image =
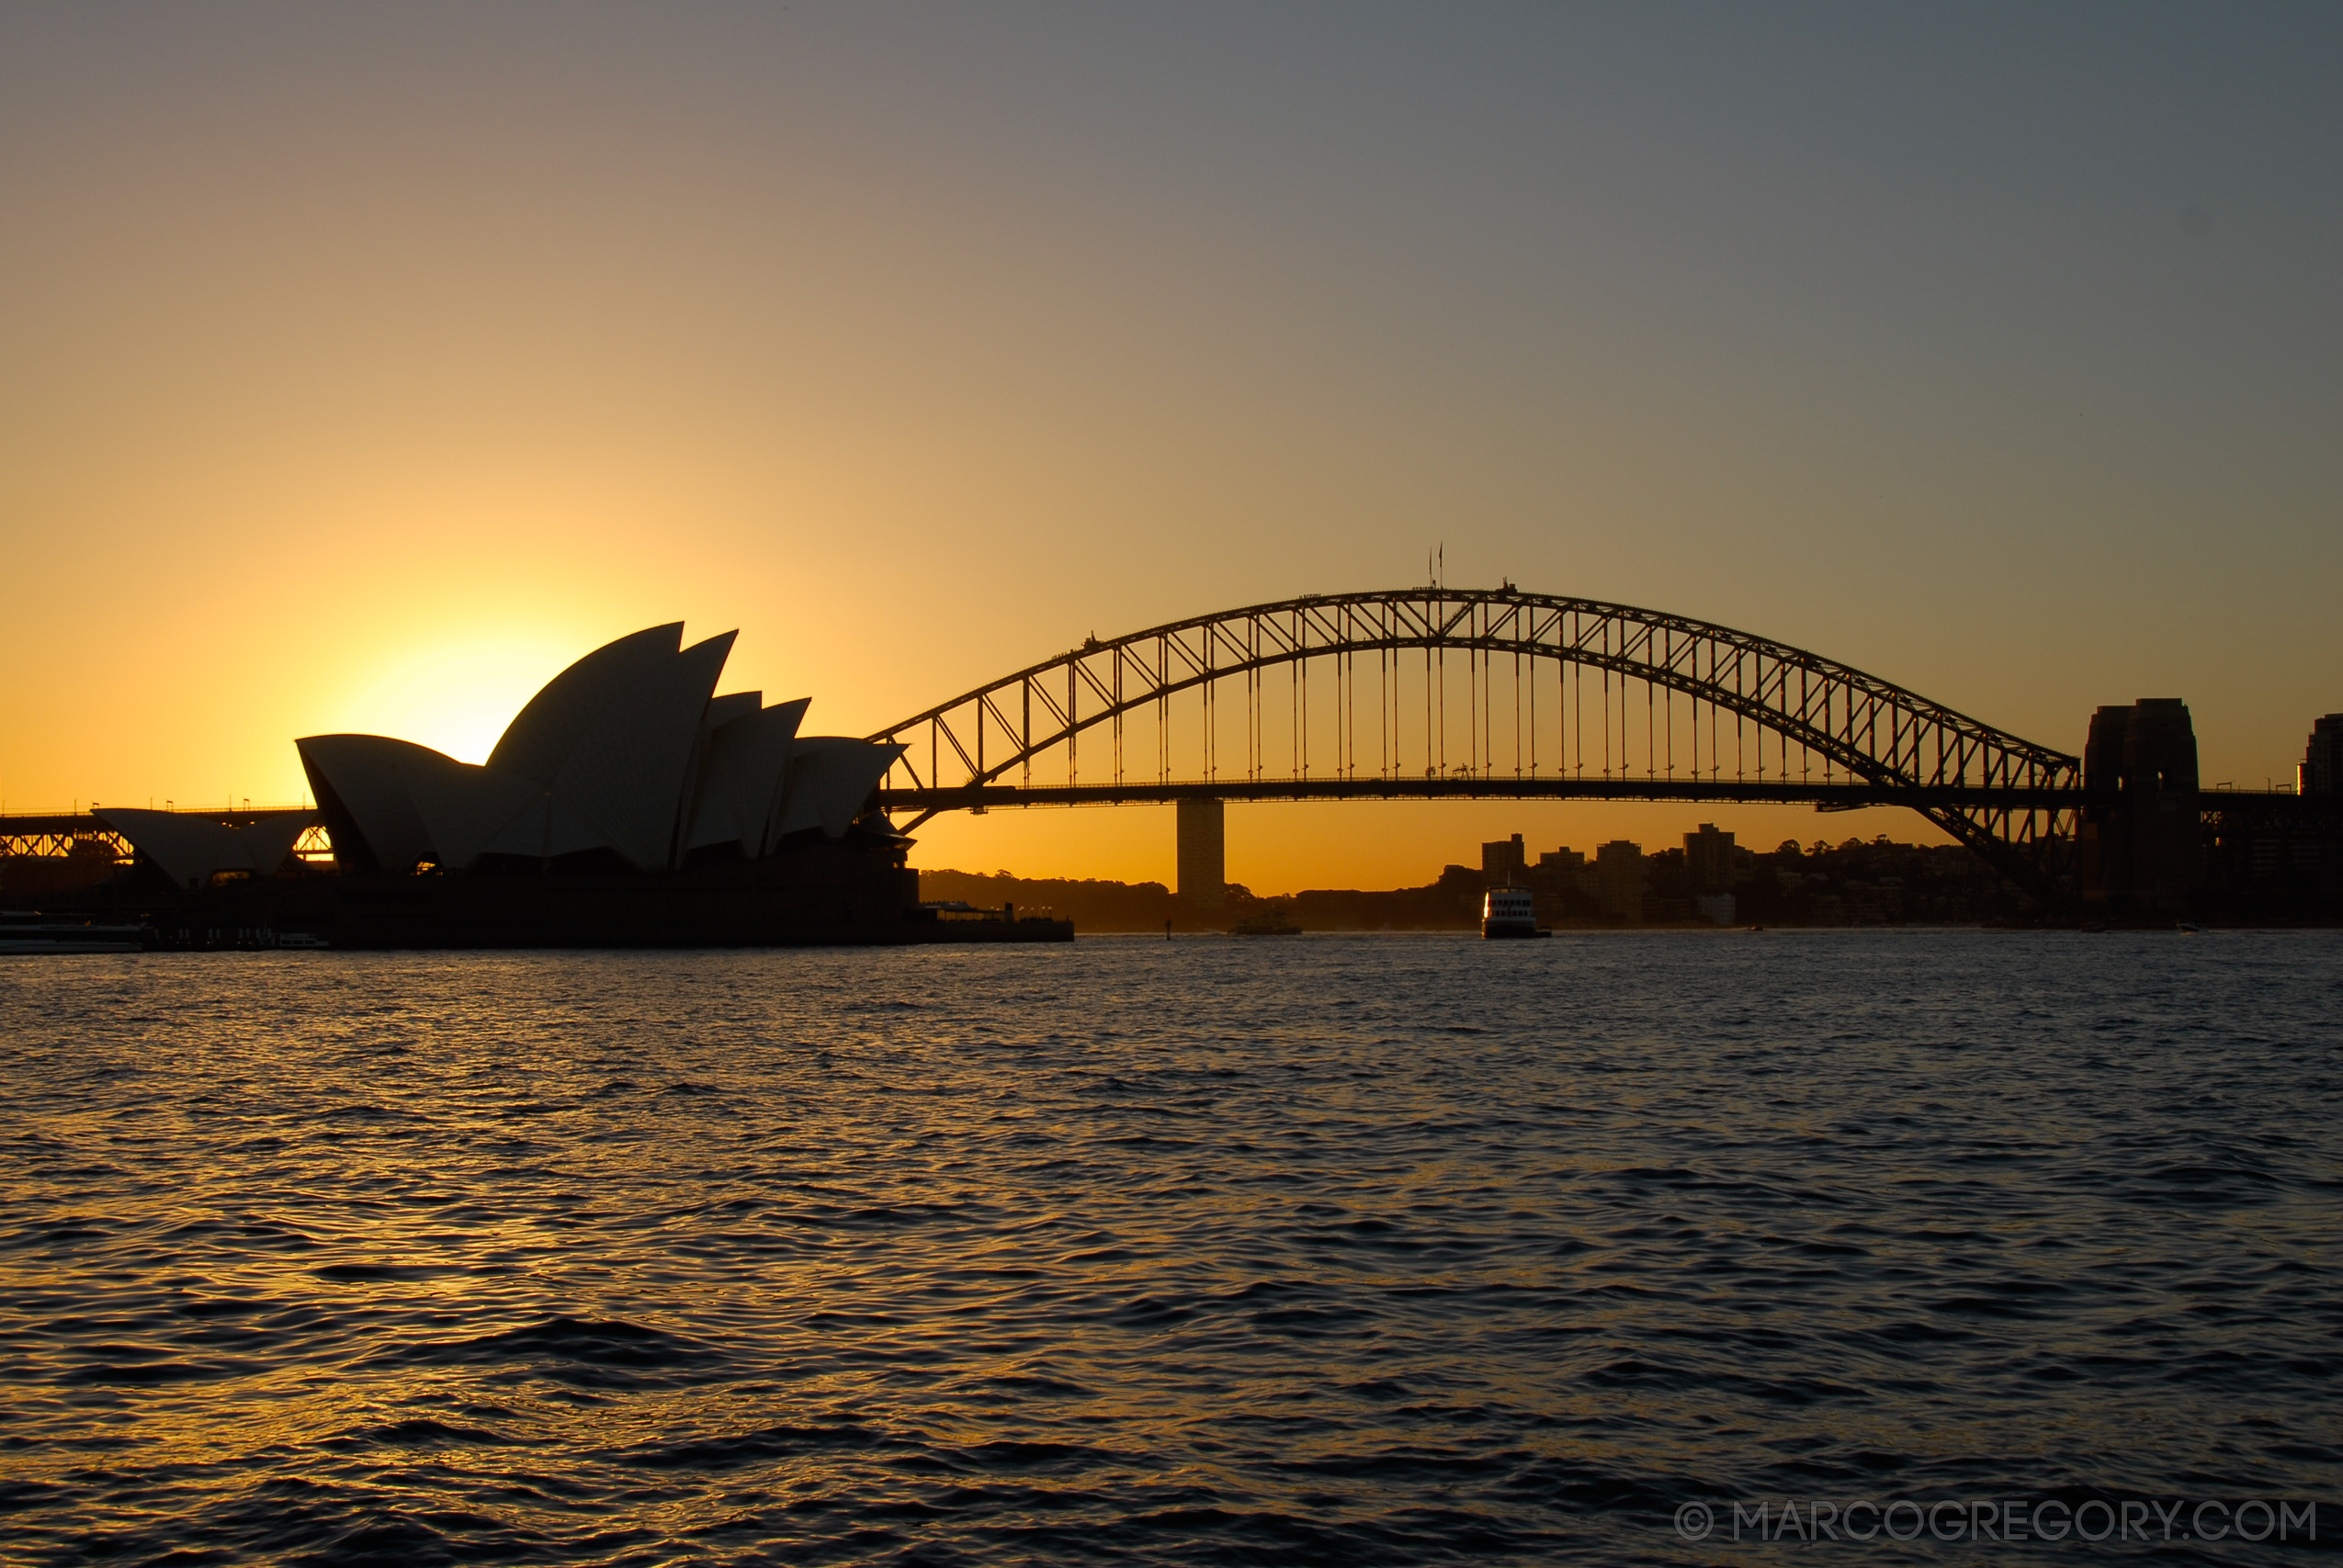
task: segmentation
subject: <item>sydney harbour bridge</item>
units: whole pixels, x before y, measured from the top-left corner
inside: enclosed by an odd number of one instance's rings
[[[1483,591],[1435,585],[1296,598],[1204,615],[1083,645],[929,708],[866,737],[903,748],[867,805],[906,832],[945,811],[1092,804],[1441,798],[1579,799],[1803,804],[1827,810],[1892,805],[1917,811],[2042,904],[2074,896],[2079,860],[2086,883],[2105,884],[2105,826],[2122,838],[2154,812],[2186,819],[2185,837],[2321,862],[2335,859],[2337,793],[2199,792],[2186,711],[2177,701],[2145,704],[2177,715],[2179,770],[2148,774],[2092,747],[2093,764],[1973,718],[1876,676],[1778,641],[1715,624],[1612,603],[1525,592],[1509,582]],[[0,855],[130,857],[130,847],[94,817],[79,812],[0,818]],[[323,827],[309,826],[296,852],[319,860],[334,853]],[[210,818],[239,823],[284,813],[232,808]]]
[[[1969,847],[2023,890],[2046,899],[2066,872],[2084,797],[2080,760],[1987,725],[1874,676],[1803,649],[1726,626],[1615,604],[1529,592],[1508,583],[1490,591],[1427,587],[1296,598],[1196,617],[1083,646],[984,685],[873,734],[906,748],[877,799],[907,829],[945,810],[1096,803],[1428,798],[1598,799],[1908,807]]]

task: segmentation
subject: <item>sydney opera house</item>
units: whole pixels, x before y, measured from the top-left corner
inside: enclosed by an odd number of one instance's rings
[[[866,805],[900,748],[852,738],[801,734],[809,698],[765,705],[760,693],[716,693],[735,633],[684,647],[680,622],[642,630],[591,652],[550,681],[513,719],[483,764],[470,764],[414,742],[367,734],[316,735],[296,741],[338,874],[302,878],[276,874],[307,819],[234,826],[169,813],[107,809],[102,814],[175,888],[253,907],[222,916],[317,930],[338,946],[682,945],[922,940],[915,874],[906,868],[907,840]]]
[[[424,864],[449,873],[566,871],[669,872],[714,862],[766,860],[806,835],[842,840],[900,749],[847,738],[800,735],[809,698],[765,705],[759,693],[714,694],[735,633],[682,648],[680,622],[639,632],[588,654],[545,686],[513,720],[483,765],[467,764],[413,742],[356,733],[309,737],[295,743],[345,872],[400,875]]]

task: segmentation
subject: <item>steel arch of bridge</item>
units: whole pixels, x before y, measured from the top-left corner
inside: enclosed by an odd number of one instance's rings
[[[1215,796],[1273,799],[1448,795],[1810,801],[1825,807],[1899,804],[1919,811],[2038,897],[2052,893],[2080,797],[2078,760],[1998,729],[1857,669],[1730,627],[1625,605],[1527,592],[1510,586],[1483,591],[1434,587],[1296,598],[1194,618],[1077,648],[913,716],[872,736],[907,748],[877,795],[883,809],[913,812],[912,828],[942,809]],[[1269,766],[1264,724],[1272,670],[1286,667],[1292,754],[1285,771]],[[1222,770],[1222,683],[1244,682],[1242,773]],[[1175,698],[1193,692],[1199,773],[1174,776]],[[1423,663],[1421,765],[1406,750],[1408,664]],[[1554,666],[1550,757],[1541,756],[1539,666]],[[1131,767],[1128,729],[1155,717],[1152,767]],[[1588,674],[1600,678],[1598,773],[1590,778]],[[1464,653],[1463,724],[1452,727],[1450,654]],[[1376,705],[1375,752],[1360,748],[1360,705],[1371,695]],[[1644,768],[1635,772],[1633,690],[1643,689]],[[1313,666],[1322,704],[1330,675],[1332,720],[1309,714]],[[1447,760],[1451,728],[1462,728],[1463,761]],[[1723,754],[1723,716],[1734,721],[1731,768]],[[1503,660],[1511,663],[1511,696],[1497,702]],[[1511,739],[1511,761],[1499,753],[1500,728]]]

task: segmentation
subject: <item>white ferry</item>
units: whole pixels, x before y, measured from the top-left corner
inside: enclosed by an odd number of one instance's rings
[[[1526,938],[1546,937],[1551,933],[1537,927],[1534,894],[1529,888],[1507,886],[1489,889],[1485,896],[1482,926],[1483,939]]]

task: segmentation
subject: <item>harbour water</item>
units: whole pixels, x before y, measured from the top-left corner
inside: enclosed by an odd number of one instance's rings
[[[2301,1561],[2302,1546],[2184,1540],[2205,1500],[2317,1503],[2319,1545],[2342,1538],[2343,935],[1883,931],[1570,935],[1521,944],[1418,936],[1082,941],[1071,946],[661,954],[101,954],[0,962],[0,1560],[15,1562],[1704,1562],[1766,1554],[2025,1562],[2142,1547],[2122,1505],[2140,1502],[2184,1561]],[[2014,1498],[2041,1520],[2099,1498],[2124,1533],[2093,1547],[1944,1532]],[[1955,1504],[1914,1540],[1799,1544],[1815,1514],[1863,1503]],[[1796,1502],[1800,1534],[1760,1547],[1732,1507]]]

